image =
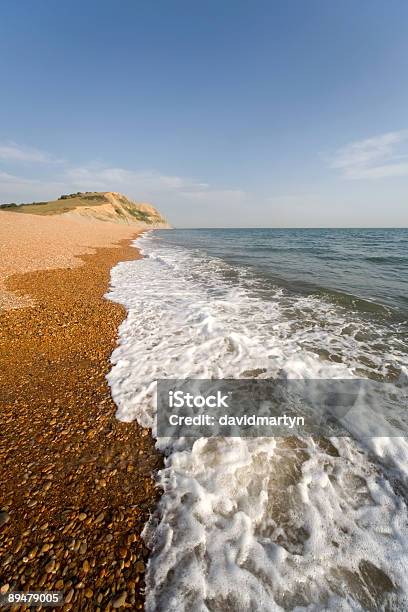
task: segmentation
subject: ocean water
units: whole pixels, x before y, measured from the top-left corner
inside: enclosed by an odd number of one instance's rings
[[[120,329],[119,344],[112,356],[112,369],[108,377],[119,420],[136,420],[155,431],[155,381],[160,378],[271,378],[284,375],[289,378],[361,378],[398,382],[408,375],[408,230],[239,230],[163,230],[146,233],[135,242],[145,259],[121,263],[112,270],[110,298],[125,305],[129,314]],[[147,573],[146,607],[148,611],[408,610],[408,438],[385,437],[376,422],[371,423],[376,437],[360,438],[356,429],[351,438],[267,438],[157,439],[157,446],[165,455],[165,467],[157,476],[164,493],[153,516],[143,534],[152,551]]]

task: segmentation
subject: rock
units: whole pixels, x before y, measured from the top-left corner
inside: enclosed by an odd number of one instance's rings
[[[103,512],[102,512],[96,517],[95,522],[95,523],[99,523],[102,522],[105,517],[105,513]]]
[[[74,593],[74,589],[71,588],[66,595],[64,599],[64,603],[70,603],[73,597]]]
[[[112,601],[113,608],[116,609],[117,609],[125,605],[126,601],[127,593],[125,590],[124,592],[120,594],[117,598]]]
[[[140,574],[145,572],[145,564],[144,562],[139,560],[135,565],[135,569],[136,573]]]
[[[87,559],[85,559],[83,563],[82,568],[84,572],[84,573],[88,573],[90,569],[90,567],[89,563]]]
[[[85,513],[81,512],[78,517],[80,521],[82,521],[86,519],[87,517],[87,515]]]
[[[10,586],[9,583],[4,583],[0,588],[0,593],[3,594],[7,593],[9,589]]]
[[[88,543],[85,542],[81,543],[79,550],[80,554],[85,554],[87,550],[87,544]]]
[[[23,542],[20,540],[19,540],[16,545],[15,549],[14,550],[15,553],[18,553],[21,549],[23,545]]]
[[[63,590],[64,586],[64,581],[60,579],[60,580],[57,581],[54,586],[54,589],[59,590]]]
[[[44,574],[40,579],[38,583],[38,586],[41,587],[46,583],[48,578],[48,574]]]
[[[1,527],[7,523],[10,519],[10,516],[7,511],[1,511],[0,514],[0,527]]]
[[[93,593],[92,589],[88,588],[84,591],[84,593],[85,597],[89,599],[91,599],[93,597]]]
[[[119,550],[119,554],[122,559],[126,558],[127,554],[127,549],[125,547],[121,547]]]
[[[55,560],[53,559],[47,563],[45,567],[45,571],[48,573],[52,572],[54,570],[55,564]]]

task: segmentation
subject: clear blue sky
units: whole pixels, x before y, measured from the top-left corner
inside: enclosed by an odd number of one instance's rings
[[[53,0],[16,0],[0,4],[0,202],[45,200],[71,190],[112,190],[155,203],[177,226],[408,226],[408,2],[404,0],[306,0],[225,0],[184,1],[92,0],[60,2]]]

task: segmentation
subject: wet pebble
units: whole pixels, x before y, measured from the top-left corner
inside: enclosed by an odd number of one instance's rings
[[[125,605],[126,601],[127,593],[125,590],[124,592],[120,594],[117,598],[113,599],[112,604],[114,609],[117,609]]]

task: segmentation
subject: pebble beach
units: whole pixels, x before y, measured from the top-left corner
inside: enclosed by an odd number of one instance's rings
[[[144,572],[149,553],[140,535],[159,495],[152,478],[162,464],[148,430],[143,430],[137,423],[121,423],[115,419],[115,409],[105,377],[110,367],[109,359],[117,340],[117,330],[126,313],[123,307],[106,300],[111,268],[118,262],[138,257],[138,251],[129,245],[136,233],[135,228],[94,221],[48,218],[3,212],[0,221],[0,242],[2,254],[14,247],[14,260],[2,258],[2,301],[0,335],[0,398],[1,420],[0,461],[0,593],[12,591],[64,591],[64,610],[143,609]],[[40,235],[47,236],[39,258],[37,249]]]

